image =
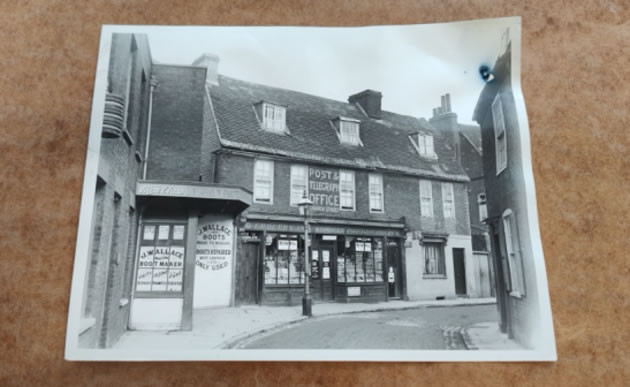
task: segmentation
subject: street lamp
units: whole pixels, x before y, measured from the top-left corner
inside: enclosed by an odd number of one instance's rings
[[[308,233],[309,223],[308,225],[309,209],[314,203],[308,199],[307,194],[305,189],[302,199],[298,202],[298,206],[301,210],[304,216],[304,269],[305,273],[304,288],[304,293],[302,301],[302,315],[310,317],[312,316],[312,299],[310,293],[310,280],[311,270],[309,256],[309,242]]]

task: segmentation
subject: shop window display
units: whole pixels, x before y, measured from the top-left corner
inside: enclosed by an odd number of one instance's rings
[[[383,282],[383,244],[381,238],[344,237],[346,238],[339,238],[337,248],[337,282]]]
[[[271,234],[271,243],[266,246],[266,252],[264,262],[264,281],[266,285],[277,285],[300,284],[304,283],[304,242],[302,237],[298,235],[284,234]]]

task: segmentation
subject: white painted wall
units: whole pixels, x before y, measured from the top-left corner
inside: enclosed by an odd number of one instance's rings
[[[235,255],[233,218],[228,215],[207,215],[199,219],[197,234],[197,252],[195,262],[195,272],[193,296],[193,308],[197,308],[221,306],[230,306],[232,277]]]
[[[131,305],[130,328],[140,330],[175,330],[180,328],[182,315],[183,302],[183,298],[134,298]]]
[[[472,249],[471,237],[468,235],[449,235],[445,249],[445,260],[446,278],[424,278],[423,274],[424,270],[424,259],[421,246],[419,240],[413,240],[410,232],[407,236],[407,246],[410,241],[412,246],[406,248],[406,272],[407,294],[410,300],[434,300],[438,297],[452,298],[456,298],[455,289],[454,270],[452,248],[463,248],[465,256],[466,278],[467,293],[471,297],[479,297],[479,287],[478,280],[475,276],[475,264]]]

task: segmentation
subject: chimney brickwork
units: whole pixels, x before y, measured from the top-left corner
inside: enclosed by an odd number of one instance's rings
[[[372,118],[379,119],[382,117],[382,113],[381,106],[382,95],[380,92],[372,90],[365,90],[356,94],[352,95],[348,98],[348,102],[352,104],[358,103],[368,116]]]

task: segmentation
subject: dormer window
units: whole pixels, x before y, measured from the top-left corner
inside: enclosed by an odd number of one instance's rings
[[[268,130],[273,132],[284,133],[286,130],[286,109],[284,106],[274,105],[266,102],[262,102],[262,125],[263,129]]]
[[[437,159],[437,154],[435,153],[434,146],[433,136],[421,133],[417,133],[410,136],[411,141],[420,155],[421,156],[427,158]]]
[[[335,123],[337,133],[341,143],[351,145],[357,146],[362,144],[360,139],[359,128],[360,121],[354,119],[339,117]]]

